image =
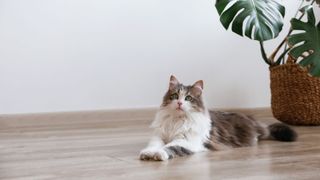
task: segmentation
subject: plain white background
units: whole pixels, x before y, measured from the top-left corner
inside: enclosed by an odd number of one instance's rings
[[[270,105],[269,75],[268,68],[261,58],[258,43],[239,36],[229,31],[225,31],[219,21],[213,0],[79,0],[0,0],[0,114],[106,109],[154,107],[158,106],[167,87],[169,75],[174,74],[182,81],[188,84],[200,79],[205,80],[205,91],[207,104],[211,107],[265,107]],[[299,1],[286,0],[287,13],[286,20],[293,15]],[[267,42],[269,52],[277,45],[281,38]],[[288,31],[287,22],[281,37]]]

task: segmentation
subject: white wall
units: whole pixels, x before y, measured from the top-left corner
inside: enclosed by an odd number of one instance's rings
[[[268,67],[260,57],[258,43],[225,31],[219,21],[213,0],[54,0],[0,0],[0,114],[103,109],[128,108],[158,106],[167,87],[169,75],[174,74],[186,84],[202,78],[205,82],[205,90],[208,103],[210,107],[254,107],[269,106],[270,100]],[[289,10],[286,15],[291,16],[299,1],[285,1]],[[268,46],[273,47],[279,41],[271,41]]]

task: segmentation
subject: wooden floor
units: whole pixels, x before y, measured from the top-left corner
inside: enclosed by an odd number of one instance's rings
[[[39,179],[56,179],[60,180],[69,179],[127,179],[163,179],[168,180],[173,179],[177,180],[192,179],[250,179],[254,180],[273,179],[320,179],[320,127],[295,127],[300,136],[298,141],[293,143],[284,143],[272,141],[263,141],[257,147],[241,148],[226,151],[201,153],[188,157],[175,159],[164,162],[143,162],[138,159],[138,153],[146,145],[151,131],[147,128],[154,114],[153,109],[144,111],[112,112],[105,111],[24,115],[0,115],[0,179],[28,179],[32,180]],[[271,117],[270,111],[263,109],[246,110],[257,118],[268,123],[276,121]]]

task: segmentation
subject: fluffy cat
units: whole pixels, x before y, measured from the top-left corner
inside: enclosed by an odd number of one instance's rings
[[[205,105],[202,97],[203,85],[202,80],[196,82],[191,86],[182,85],[174,76],[170,76],[170,81],[169,88],[165,95],[161,106],[157,113],[155,118],[151,125],[154,130],[153,135],[147,147],[140,152],[140,160],[155,160],[164,161],[175,157],[189,155],[194,153],[209,150],[220,150],[237,147],[252,146],[257,144],[258,140],[266,139],[270,139],[282,141],[295,141],[297,137],[296,132],[289,127],[281,123],[276,123],[269,126],[265,126],[249,116],[243,114],[215,111],[209,112]]]

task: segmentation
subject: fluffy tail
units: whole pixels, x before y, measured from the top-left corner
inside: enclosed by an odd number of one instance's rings
[[[270,133],[269,135],[270,137],[268,138],[274,139],[280,141],[291,142],[296,140],[298,136],[296,132],[290,127],[282,123],[275,123],[268,126],[269,132]]]

